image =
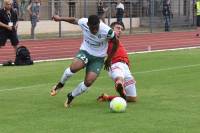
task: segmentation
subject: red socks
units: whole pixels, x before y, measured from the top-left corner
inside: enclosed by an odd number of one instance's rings
[[[105,101],[110,101],[116,97],[119,97],[117,96],[106,96],[104,97]]]

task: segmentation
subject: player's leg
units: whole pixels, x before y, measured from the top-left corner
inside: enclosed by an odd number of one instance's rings
[[[124,85],[123,83],[124,87],[126,98],[125,98],[127,102],[136,102],[137,97],[136,88],[135,84],[136,82],[130,71],[128,66],[126,64],[118,65],[122,63],[117,63],[119,64],[114,65],[112,71],[109,71],[109,75],[111,76],[113,80],[123,75]],[[114,98],[118,96],[114,95],[109,95],[105,93],[101,94],[97,99],[99,101],[110,101]],[[118,66],[123,66],[121,67]],[[122,69],[119,69],[120,68]]]
[[[94,83],[98,76],[103,66],[104,60],[104,58],[95,57],[90,55],[89,54],[89,58],[88,59],[90,60],[88,64],[86,66],[86,73],[84,81],[81,82],[73,91],[69,93],[67,97],[68,97],[65,103],[65,107],[67,107],[72,103],[70,102],[74,99],[73,98],[80,95],[86,91],[87,91],[90,86]]]
[[[126,93],[126,98],[125,98],[127,102],[136,102],[137,98],[136,88],[135,84],[135,80],[133,78],[129,78],[125,80],[124,86]],[[103,94],[99,96],[97,100],[100,101],[110,101],[114,98],[118,96],[116,95],[109,95],[105,93],[103,93]]]
[[[124,66],[125,64],[121,62],[118,62],[116,63],[111,66],[111,70],[109,72],[110,76],[111,76],[115,83],[115,87],[116,91],[120,94],[119,95],[125,99],[126,99],[126,93],[124,89]]]
[[[119,93],[120,97],[124,98],[125,100],[126,98],[126,93],[124,89],[124,78],[120,76],[121,77],[117,77],[115,80],[115,88],[118,93]]]
[[[129,81],[127,82],[125,82],[126,98],[127,102],[136,102],[137,96],[135,82],[133,79],[129,79]]]
[[[67,99],[65,103],[64,104],[65,107],[67,108],[71,103],[74,98],[80,95],[88,90],[88,89],[93,83],[96,79],[97,78],[97,74],[93,72],[88,72],[86,75],[85,79],[86,77],[86,79],[80,83],[79,84],[73,91],[67,94]]]
[[[126,98],[127,102],[136,102],[137,97],[136,88],[136,84],[135,86],[136,82],[129,69],[127,65],[127,68],[125,70],[124,86],[126,93]]]
[[[125,64],[121,62],[117,62],[117,63],[111,65],[111,69],[109,71],[109,75],[115,83],[115,87],[116,91],[120,94],[119,95],[125,99],[126,99],[126,93],[124,87],[124,66]],[[97,99],[99,101],[110,101],[114,98],[118,96],[116,95],[109,95],[105,93],[101,94]]]
[[[88,61],[86,53],[83,51],[79,51],[76,56],[73,60],[71,64],[68,68],[66,68],[60,80],[57,85],[53,86],[53,88],[51,90],[51,96],[55,96],[60,89],[63,88],[64,85],[67,80],[77,72],[85,67],[85,63],[86,65]]]

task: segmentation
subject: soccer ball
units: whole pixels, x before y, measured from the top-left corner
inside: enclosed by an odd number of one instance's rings
[[[110,108],[112,112],[124,112],[126,109],[127,105],[126,100],[122,99],[124,98],[119,97],[115,97],[115,98],[111,100],[110,104]]]

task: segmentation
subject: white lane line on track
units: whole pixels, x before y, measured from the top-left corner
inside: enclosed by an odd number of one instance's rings
[[[157,52],[172,51],[180,50],[193,49],[200,48],[200,46],[196,46],[192,47],[188,47],[180,48],[169,49],[155,50],[144,51],[136,52],[130,52],[127,54],[133,54],[142,53],[146,53]],[[72,58],[74,57],[68,57],[70,58],[66,58],[52,59],[38,60],[33,61],[36,63],[41,62],[59,61],[68,60],[74,59]],[[1,63],[0,65],[2,65]]]
[[[134,72],[134,74],[143,74],[155,72],[166,71],[170,70],[181,69],[195,67],[199,67],[200,65],[200,64],[195,64],[191,65],[187,65],[183,66],[171,67],[160,69],[156,69],[145,71]],[[2,92],[8,91],[12,91],[24,89],[31,87],[38,87],[49,84],[51,83],[46,83],[44,84],[40,84],[29,86],[22,87],[18,87],[10,89],[4,89],[0,90],[0,94]],[[105,76],[100,76],[102,77],[98,77],[102,79],[103,78],[105,78]]]

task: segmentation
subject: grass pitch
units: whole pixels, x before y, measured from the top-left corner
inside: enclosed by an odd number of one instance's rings
[[[104,70],[101,75],[87,93],[86,93],[74,99],[72,108],[66,110],[63,106],[67,93],[73,89],[76,85],[82,81],[84,75],[84,71],[79,72],[66,83],[64,90],[54,97],[49,96],[50,89],[60,78],[64,70],[70,63],[70,61],[62,61],[37,63],[32,66],[10,67],[0,67],[0,133],[127,133],[125,132],[134,133],[198,133],[200,130],[199,126],[200,120],[200,95],[199,91],[200,81],[200,49],[187,50],[162,52],[129,55],[132,63],[131,69],[137,81],[138,103],[129,103],[125,113],[111,113],[109,109],[109,102],[99,103],[95,100],[103,91],[109,94],[116,94],[113,88],[113,83]]]

